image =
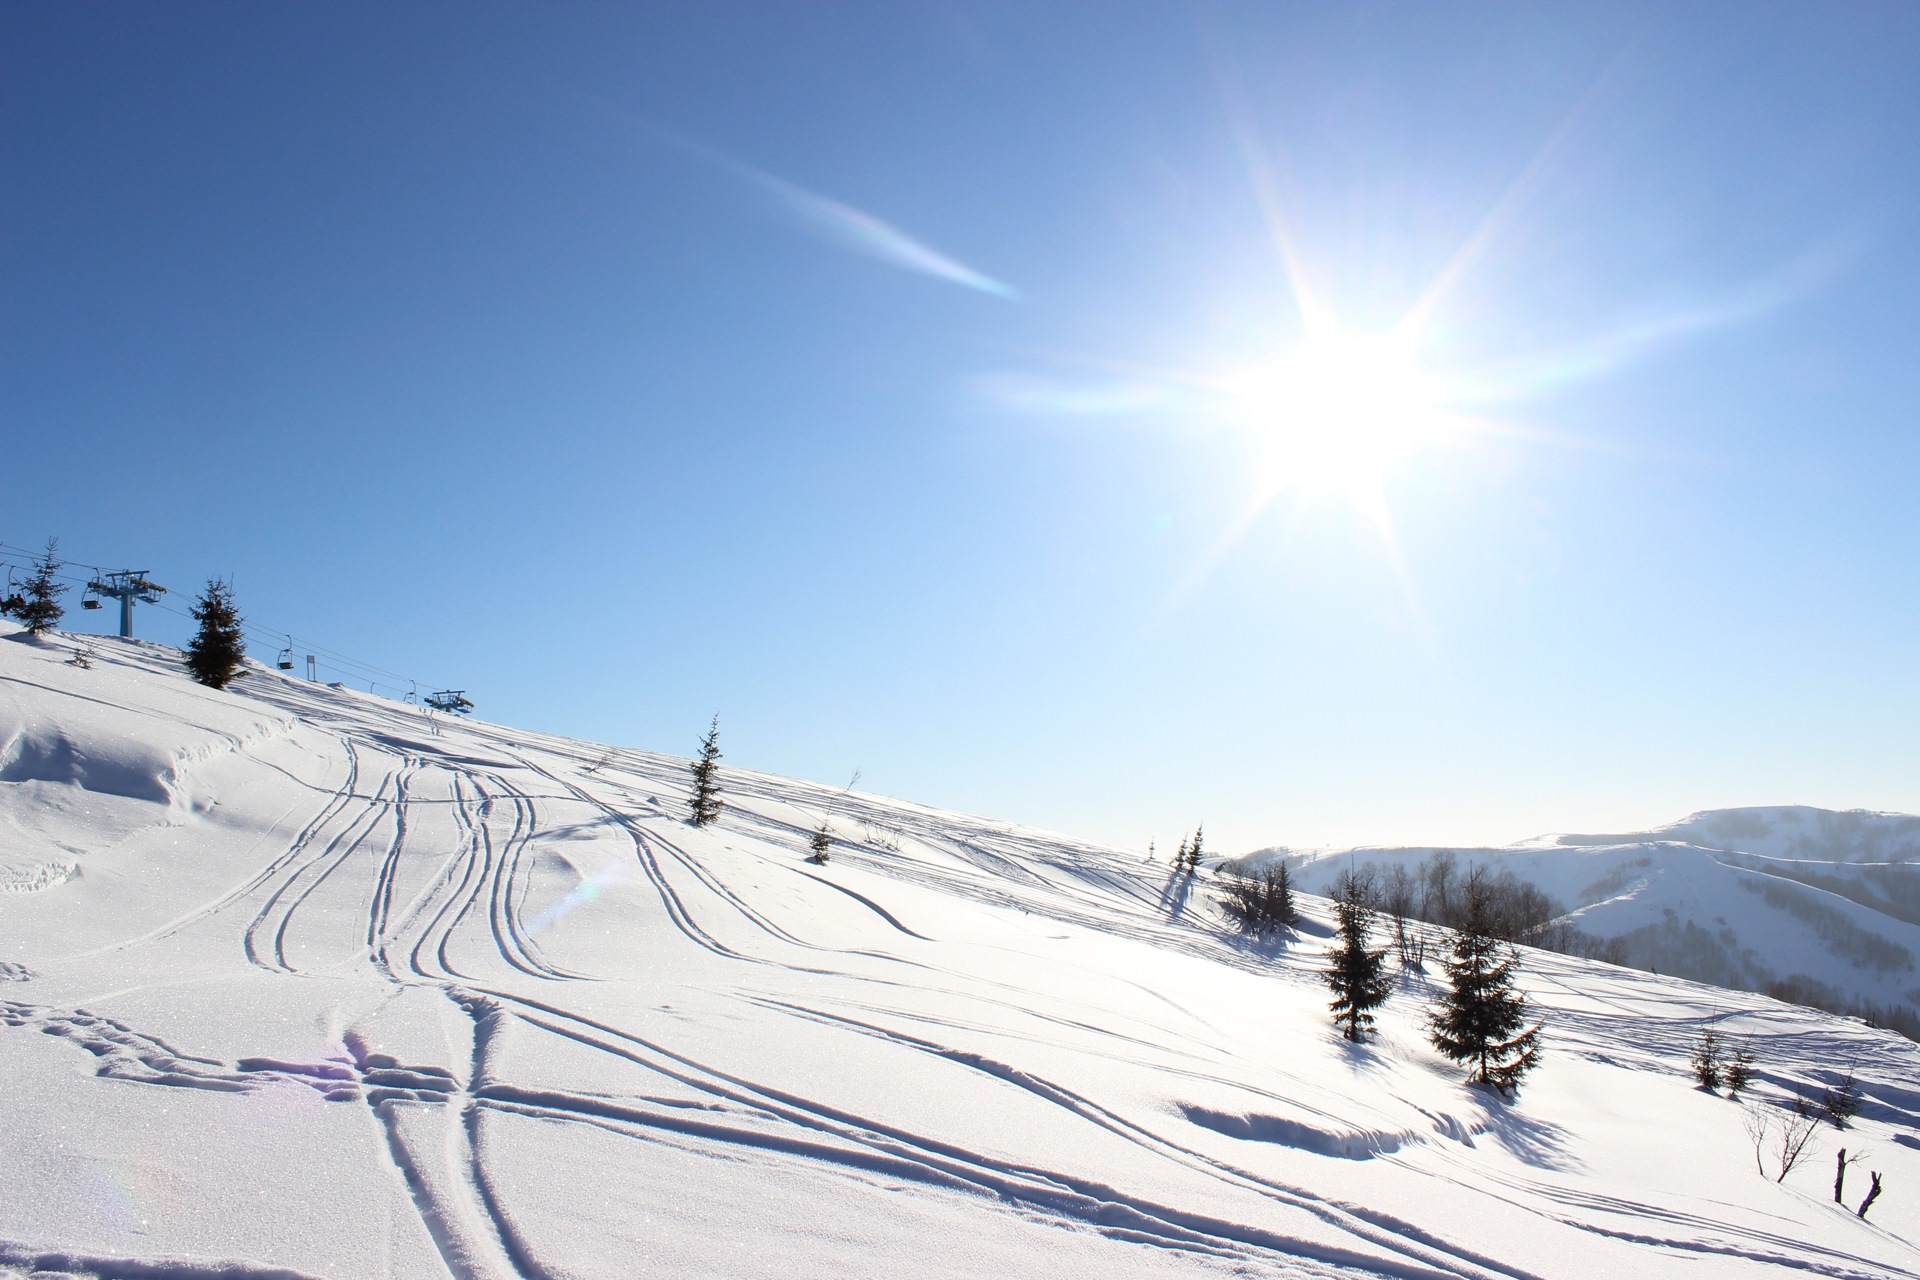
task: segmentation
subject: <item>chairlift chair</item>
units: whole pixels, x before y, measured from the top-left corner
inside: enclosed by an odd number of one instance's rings
[[[448,713],[464,715],[471,713],[475,705],[459,690],[442,690],[425,696],[423,700],[426,705],[434,709]]]
[[[90,583],[86,588],[81,601],[82,607],[88,610],[96,610],[102,607],[97,588]]]
[[[288,671],[294,669],[294,650],[289,636],[289,645],[279,653],[276,664],[279,670]]]

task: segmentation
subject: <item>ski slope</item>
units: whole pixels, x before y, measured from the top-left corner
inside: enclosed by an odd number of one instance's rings
[[[1467,1087],[1420,1034],[1428,977],[1408,972],[1373,1044],[1354,1048],[1333,1036],[1317,971],[1328,934],[1318,902],[1296,937],[1259,951],[1222,932],[1205,878],[1054,834],[722,766],[726,812],[706,831],[685,824],[686,761],[459,720],[256,668],[225,693],[193,686],[164,646],[97,638],[92,670],[8,630],[0,650],[0,1275],[190,1278],[947,1277],[1322,1277],[1893,1276],[1920,1273],[1920,1049],[1862,1025],[1679,980],[1530,953],[1523,982],[1547,1021],[1546,1062],[1514,1105]],[[1767,1106],[1856,1062],[1869,1100],[1851,1132],[1823,1131],[1812,1160],[1779,1184],[1758,1174],[1737,1103],[1694,1089],[1684,1059],[1703,1026],[1754,1039]],[[1888,1188],[1866,1222],[1831,1202],[1834,1149],[1868,1152],[1848,1183],[1855,1204],[1875,1168]],[[826,866],[805,861],[807,837],[825,820],[838,841]]]

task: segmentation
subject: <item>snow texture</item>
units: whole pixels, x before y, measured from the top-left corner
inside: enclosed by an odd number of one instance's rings
[[[1280,942],[1245,946],[1222,927],[1208,878],[1050,833],[723,766],[726,810],[706,831],[686,825],[687,761],[464,721],[254,668],[226,692],[192,685],[171,649],[100,639],[91,671],[68,666],[62,646],[0,634],[0,1268],[5,1277],[558,1279],[644,1275],[751,1277],[1352,1276],[1465,1278],[1914,1274],[1920,1263],[1920,1050],[1887,1033],[1758,997],[1531,952],[1520,979],[1547,1026],[1545,1063],[1514,1102],[1466,1086],[1421,1036],[1430,975],[1403,971],[1371,1044],[1342,1043],[1325,1010],[1326,903]],[[1705,1028],[1752,1042],[1761,1073],[1751,1105],[1772,1110],[1856,1066],[1866,1103],[1850,1132],[1823,1131],[1812,1159],[1781,1182],[1757,1171],[1738,1103],[1693,1087],[1685,1061]],[[1526,853],[1568,885],[1615,874],[1621,846],[1568,840]],[[1847,1191],[1856,1204],[1875,1169],[1888,1188],[1866,1222],[1830,1200],[1835,1148],[1867,1153]],[[826,821],[835,841],[829,864],[808,863],[808,839]],[[1747,874],[1705,855],[1672,876]],[[1797,857],[1786,837],[1757,853]]]

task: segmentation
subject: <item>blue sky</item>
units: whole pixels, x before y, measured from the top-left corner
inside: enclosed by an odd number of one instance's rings
[[[50,533],[81,563],[146,569],[181,596],[222,573],[252,621],[428,686],[466,687],[488,719],[684,753],[717,710],[729,763],[837,782],[1143,847],[1204,821],[1217,845],[1504,841],[1547,829],[1629,829],[1714,805],[1793,802],[1920,811],[1920,442],[1919,11],[1910,6],[927,4],[0,5],[0,453],[9,482],[0,542],[33,548]],[[149,609],[140,633],[180,641],[184,619]]]

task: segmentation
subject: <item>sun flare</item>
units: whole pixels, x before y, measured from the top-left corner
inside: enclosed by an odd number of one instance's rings
[[[1407,345],[1388,338],[1338,336],[1313,339],[1272,364],[1241,379],[1235,391],[1245,423],[1255,434],[1262,450],[1262,488],[1269,493],[1287,489],[1375,492],[1387,473],[1422,446],[1436,441],[1448,431],[1440,383],[1422,369]]]

